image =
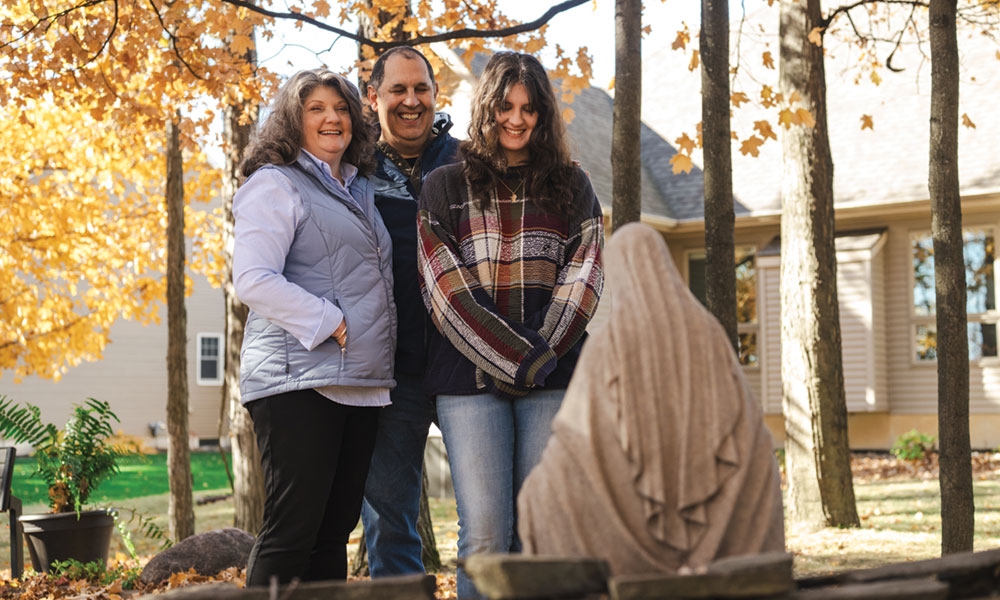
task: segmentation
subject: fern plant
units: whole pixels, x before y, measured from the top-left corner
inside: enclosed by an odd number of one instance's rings
[[[39,407],[29,404],[21,405],[5,396],[0,396],[0,436],[11,442],[31,444],[37,464],[36,474],[47,483],[51,512],[78,512],[101,483],[119,471],[118,460],[124,457],[138,455],[140,450],[133,446],[115,444],[113,423],[121,422],[107,402],[89,398],[83,405],[75,405],[72,414],[61,431],[53,423],[42,423]]]

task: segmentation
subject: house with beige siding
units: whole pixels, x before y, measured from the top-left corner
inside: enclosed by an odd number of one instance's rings
[[[928,184],[930,67],[914,49],[905,50],[895,63],[903,72],[883,72],[880,86],[865,78],[856,84],[857,71],[847,64],[856,57],[850,48],[831,47],[827,57],[828,113],[834,172],[838,293],[850,443],[854,449],[887,449],[900,434],[915,428],[924,433],[937,434],[937,364],[935,358],[933,256],[930,238],[931,217]],[[962,68],[960,112],[970,120],[959,132],[961,193],[968,291],[971,439],[974,449],[1000,446],[1000,359],[997,352],[996,261],[995,239],[1000,227],[1000,120],[995,103],[1000,94],[1000,64],[995,43],[985,37],[960,38]],[[642,219],[663,233],[676,263],[696,295],[704,291],[704,212],[700,152],[694,155],[695,168],[689,173],[674,174],[668,161],[677,151],[671,143],[685,133],[693,137],[700,118],[700,71],[687,71],[689,57],[668,48],[669,41],[650,37],[643,41]],[[762,145],[759,157],[743,156],[734,145],[733,170],[739,328],[743,369],[765,410],[767,423],[779,442],[783,439],[779,282],[782,157],[780,142],[771,140]],[[611,97],[606,91],[590,89],[574,102],[575,120],[570,125],[576,153],[607,207],[611,202]],[[733,130],[741,140],[753,133],[753,122],[767,118],[777,127],[774,112],[744,107],[733,111]],[[777,84],[777,71],[754,74],[756,84],[737,77],[733,90],[755,95],[760,82]],[[861,129],[865,115],[870,116],[873,128]]]
[[[111,329],[109,342],[100,361],[83,363],[71,368],[58,382],[33,376],[16,383],[11,373],[5,371],[0,378],[0,393],[20,402],[35,404],[40,407],[43,420],[61,424],[70,414],[73,406],[91,397],[108,401],[122,422],[116,428],[125,433],[148,438],[151,445],[165,448],[167,392],[167,326],[165,316],[160,324],[142,325],[132,321],[119,320]],[[220,412],[222,396],[224,314],[224,303],[221,290],[212,288],[204,277],[189,274],[194,283],[192,293],[186,299],[188,325],[187,360],[189,403],[189,431],[192,447],[215,444],[219,441]],[[164,306],[159,314],[166,315]]]

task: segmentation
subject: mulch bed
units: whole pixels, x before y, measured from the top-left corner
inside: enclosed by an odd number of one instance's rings
[[[877,481],[888,481],[906,479],[918,479],[929,480],[938,478],[938,456],[935,452],[922,461],[909,461],[899,460],[889,453],[879,452],[864,452],[852,454],[852,470],[853,478],[856,483],[865,483]],[[1000,452],[972,452],[973,478],[980,479],[1000,477]]]

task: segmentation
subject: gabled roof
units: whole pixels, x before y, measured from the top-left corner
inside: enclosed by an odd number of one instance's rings
[[[856,85],[859,48],[828,34],[826,69],[829,134],[834,165],[834,194],[837,207],[913,202],[928,200],[930,77],[929,57],[916,47],[902,47],[894,58],[894,66],[903,67],[903,72],[880,71],[880,86],[864,78]],[[684,133],[693,138],[701,118],[700,70],[688,70],[689,55],[671,50],[669,35],[653,35],[643,39],[642,108],[642,213],[678,221],[703,220],[703,180],[701,150],[694,152],[694,168],[687,174],[673,174],[669,160],[678,152],[673,142]],[[976,128],[959,126],[959,163],[962,196],[1000,194],[1000,112],[995,105],[1000,97],[1000,44],[983,35],[960,34],[959,43],[962,65],[959,114],[967,114]],[[611,136],[614,103],[609,92],[593,86],[581,93],[570,106],[575,115],[568,127],[574,157],[587,172],[604,207],[612,207]],[[782,157],[780,139],[763,143],[758,158],[741,155],[738,142],[733,142],[733,189],[736,215],[778,213],[781,206]],[[778,91],[777,9],[765,7],[749,15],[741,33],[734,22],[731,49],[739,48],[743,57],[734,89],[755,98],[763,82]],[[741,141],[754,133],[754,122],[766,118],[780,137],[776,111],[745,105],[733,111],[732,129]],[[773,70],[760,66],[762,50],[768,49],[776,61]],[[471,74],[464,73],[470,80],[484,68],[485,56],[476,56]],[[861,116],[870,115],[875,129],[861,129]],[[468,104],[467,94],[455,94],[455,105]],[[454,133],[464,138],[465,122]]]
[[[904,49],[893,63],[906,69],[899,73],[881,70],[882,84],[877,86],[867,80],[855,85],[857,49],[847,45],[836,46],[829,40],[826,65],[829,132],[834,163],[834,193],[837,206],[870,205],[927,200],[928,194],[930,64],[916,48]],[[693,137],[701,114],[700,71],[686,68],[690,57],[669,48],[664,36],[645,39],[643,51],[642,212],[681,221],[703,219],[703,185],[700,150],[694,155],[695,167],[689,174],[673,175],[669,160],[677,151],[671,142],[685,133]],[[961,190],[964,196],[1000,193],[1000,111],[994,106],[1000,95],[1000,63],[996,43],[984,36],[960,37],[963,72],[959,114],[967,113],[977,127],[960,127],[959,138]],[[568,127],[580,162],[589,172],[604,205],[611,205],[611,173],[610,160],[612,100],[606,91],[590,87],[572,105],[575,117]],[[780,141],[768,140],[757,158],[741,155],[738,142],[733,147],[733,179],[736,214],[779,212],[782,168]],[[776,113],[745,106],[734,111],[733,129],[742,140],[753,133],[753,121],[768,118],[777,132]],[[766,45],[777,61],[777,41],[773,36],[755,39],[745,32],[740,44],[745,63],[757,60]],[[778,89],[777,71],[756,67],[753,82],[738,79],[733,88],[755,96],[762,81]],[[875,129],[861,130],[861,115],[871,115]]]

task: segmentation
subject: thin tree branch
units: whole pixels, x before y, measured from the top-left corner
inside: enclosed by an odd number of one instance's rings
[[[178,38],[163,20],[158,8],[155,4],[154,0],[148,0],[149,3],[162,29],[168,36],[170,40],[170,46],[178,60],[192,76],[199,80],[205,80],[206,78],[199,75],[187,61],[183,57],[177,42]]]
[[[505,37],[539,29],[557,15],[584,3],[589,0],[567,0],[550,8],[536,20],[505,28],[484,30],[465,28],[427,36],[420,35],[403,41],[375,41],[346,30],[328,24],[303,14],[294,12],[280,12],[269,10],[254,4],[248,0],[222,0],[224,3],[243,8],[262,15],[277,19],[285,19],[299,21],[346,38],[359,44],[368,46],[379,52],[398,46],[413,46],[457,39]]]
[[[890,4],[906,5],[916,7],[929,7],[927,0],[859,0],[851,4],[841,5],[836,8],[820,21],[819,26],[825,29],[834,21],[837,16],[843,13],[847,13],[856,8],[864,5],[873,4],[878,4],[885,5]]]
[[[896,40],[893,48],[886,60],[886,68],[893,72],[902,72],[905,68],[897,68],[892,65],[893,58],[901,46],[906,29],[906,24],[911,23],[915,25],[913,18],[917,7],[913,6],[910,14],[905,21],[904,26],[900,28],[899,34]]]
[[[88,0],[81,3],[52,14],[41,17],[32,25],[26,29],[22,35],[12,38],[10,41],[0,44],[0,49],[11,47],[16,43],[27,39],[35,29],[44,26],[46,33],[58,19],[78,10],[94,6],[101,4],[108,0]]]

